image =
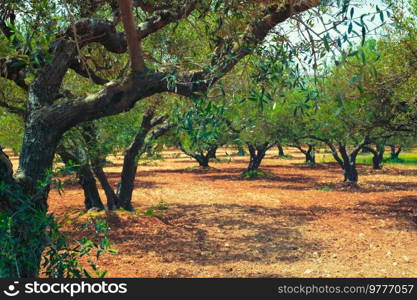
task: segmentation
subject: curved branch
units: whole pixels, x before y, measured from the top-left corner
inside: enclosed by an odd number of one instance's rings
[[[9,57],[5,57],[7,58],[0,58],[0,77],[2,77],[13,81],[20,87],[24,90],[26,91],[28,90],[28,86],[25,82],[26,74],[25,70],[26,66],[26,63],[21,60],[17,58]]]
[[[23,118],[24,119],[26,118],[26,114],[27,114],[26,110],[22,108],[13,106],[2,100],[0,100],[0,107],[2,107],[6,109],[9,112]]]
[[[143,72],[145,67],[144,62],[143,54],[141,45],[140,40],[138,40],[137,32],[132,10],[132,0],[117,0],[121,13],[121,17],[126,35],[129,54],[130,57],[132,70],[135,72]]]
[[[179,20],[187,17],[196,9],[198,5],[201,1],[193,0],[195,1],[185,1],[186,3],[181,6],[173,8],[154,11],[154,16],[143,22],[139,24],[138,35],[138,39],[144,39],[149,35],[161,29],[169,24],[179,21]]]
[[[99,19],[85,19],[87,18],[79,20],[75,25],[77,34],[79,35],[80,46],[82,47],[92,43],[98,43],[104,46],[107,51],[119,54],[127,52],[127,42],[124,33],[115,31],[116,29],[113,23]],[[154,11],[154,15],[137,26],[137,35],[139,40],[141,40],[170,24],[176,22],[181,19],[188,17],[195,8],[196,10],[197,4],[202,1],[187,1],[187,3],[182,6]],[[64,35],[74,38],[74,32],[69,28]]]
[[[89,67],[83,62],[78,61],[77,59],[73,59],[70,64],[70,68],[76,72],[78,74],[83,77],[91,79],[95,84],[99,85],[103,85],[109,82],[108,80],[103,78],[99,76]]]
[[[175,91],[184,96],[191,96],[207,91],[210,87],[227,73],[242,59],[253,52],[254,48],[260,44],[271,31],[276,26],[290,18],[295,14],[301,13],[319,5],[320,0],[299,0],[295,4],[293,0],[287,0],[285,6],[272,5],[266,10],[264,17],[251,23],[246,29],[244,34],[238,41],[234,42],[230,41],[223,43],[215,50],[216,56],[212,61],[211,65],[204,70],[185,74],[180,79]]]

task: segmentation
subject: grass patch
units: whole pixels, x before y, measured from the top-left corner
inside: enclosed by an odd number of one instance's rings
[[[197,165],[195,166],[191,166],[184,169],[184,172],[188,172],[205,173],[211,171],[216,170],[216,169],[210,166],[206,167],[202,167]]]
[[[230,157],[226,157],[228,158],[214,158],[210,159],[210,162],[217,163],[221,163],[223,162],[230,163],[232,162],[232,158]]]
[[[417,161],[411,160],[405,161],[404,159],[398,158],[393,158],[389,157],[391,158],[387,158],[383,160],[384,163],[399,164],[416,164],[417,162]]]
[[[252,179],[256,179],[269,178],[274,177],[274,175],[273,173],[269,171],[264,171],[259,169],[257,170],[246,170],[241,173],[240,177],[243,179],[248,179],[248,180]]]
[[[191,166],[186,168],[185,167],[184,171],[189,172],[198,171],[196,170],[200,170],[203,169],[199,166]]]
[[[160,214],[156,213],[154,209],[150,208],[146,210],[141,213],[145,216],[152,217],[160,218],[163,216]]]
[[[168,210],[169,208],[169,204],[168,204],[162,200],[158,203],[158,204],[151,207],[151,209],[158,210]]]
[[[417,165],[417,153],[401,153],[398,159],[391,159],[389,153],[387,153],[384,157],[383,162],[384,164],[391,165]],[[359,164],[363,164],[372,165],[372,154],[362,153],[360,153],[357,158],[356,162]],[[334,162],[333,156],[329,155],[320,155],[317,160],[321,163],[327,163]]]
[[[158,163],[156,161],[152,160],[145,160],[141,162],[137,165],[142,166],[158,166]]]
[[[392,160],[389,154],[385,156],[384,155],[383,163],[388,165],[392,164],[393,165],[397,164],[404,165],[417,165],[417,153],[402,153],[399,158],[393,159]],[[357,159],[357,163],[368,164],[372,164],[372,155],[366,154],[361,154]]]
[[[317,189],[317,190],[325,192],[329,192],[333,190],[330,186],[322,186]]]
[[[286,159],[293,158],[293,156],[289,154],[283,154],[285,155],[281,155],[277,156],[277,158],[282,159]]]

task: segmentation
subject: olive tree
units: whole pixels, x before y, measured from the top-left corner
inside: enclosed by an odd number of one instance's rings
[[[336,18],[345,18],[350,1],[325,2],[320,6],[320,0],[232,1],[181,0],[171,1],[91,0],[87,1],[25,1],[5,0],[0,3],[0,25],[2,50],[0,54],[0,76],[14,82],[25,94],[25,109],[24,130],[18,170],[12,177],[8,171],[0,174],[0,181],[8,183],[8,190],[20,191],[26,198],[27,209],[25,213],[34,216],[23,220],[37,220],[36,215],[46,215],[49,185],[39,183],[44,182],[47,170],[51,169],[56,149],[64,133],[82,123],[128,111],[138,102],[160,93],[172,93],[187,97],[197,96],[205,92],[234,68],[236,64],[254,51],[278,25],[306,11],[312,11],[319,17],[327,11],[326,6],[333,5],[343,7],[342,13],[332,11]],[[34,233],[34,226],[20,226],[16,216],[22,205],[8,197],[9,193],[4,191],[1,195],[0,210],[10,222],[10,228],[17,240],[13,258],[1,266],[1,276],[37,276],[45,238],[44,229],[40,225]],[[92,81],[88,93],[79,93],[73,82],[67,82],[66,77],[73,72]],[[105,61],[118,70],[119,76],[107,76]],[[125,64],[126,53],[129,53],[130,67]],[[30,263],[20,257],[31,258]]]

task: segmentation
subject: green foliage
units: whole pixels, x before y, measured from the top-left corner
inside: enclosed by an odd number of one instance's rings
[[[281,159],[286,159],[294,157],[293,156],[289,154],[285,154],[283,155],[279,155],[278,158]]]
[[[274,174],[271,172],[258,169],[259,170],[246,170],[239,176],[243,179],[249,180],[256,179],[262,179],[274,177]]]
[[[158,204],[152,207],[152,209],[157,210],[168,210],[169,208],[169,204],[165,202],[162,199]]]
[[[327,186],[320,186],[322,187],[318,188],[319,191],[328,192],[332,191],[333,189],[331,187]]]
[[[151,208],[148,208],[146,211],[142,212],[143,215],[149,217],[153,217],[160,218],[163,216],[155,212],[155,209]]]
[[[218,163],[231,163],[232,161],[232,157],[228,156],[230,157],[220,158],[214,158],[210,159],[211,162]]]
[[[90,220],[83,228],[93,228],[98,238],[97,243],[85,237],[80,240],[72,240],[62,231],[62,227],[52,214],[48,214],[44,210],[35,208],[36,202],[19,189],[1,182],[0,187],[0,197],[7,198],[12,207],[17,207],[15,211],[4,210],[0,211],[0,277],[21,277],[22,268],[27,272],[31,269],[30,273],[36,274],[42,261],[43,273],[50,278],[69,278],[104,277],[107,272],[101,271],[90,257],[93,253],[97,260],[104,252],[117,253],[110,248],[110,241],[108,237],[109,227],[105,220],[98,219]],[[46,177],[39,185],[40,192],[54,183],[53,172],[49,172]],[[84,266],[80,261],[81,258],[88,258],[88,267]],[[4,273],[8,270],[13,273]],[[58,184],[59,189],[63,187]],[[68,169],[64,173],[68,174]]]
[[[197,99],[193,99],[193,103],[180,106],[174,111],[173,121],[176,125],[177,133],[177,138],[180,145],[179,145],[186,154],[191,156],[198,155],[202,155],[210,149],[214,145],[221,145],[227,135],[227,127],[225,121],[224,121],[225,109],[224,105],[210,101],[206,101],[205,98],[199,98]]]
[[[83,238],[80,240],[71,241],[68,236],[61,232],[61,227],[55,222],[49,224],[47,232],[48,238],[50,240],[49,244],[45,250],[44,257],[44,261],[42,265],[45,275],[50,278],[90,278],[94,277],[101,278],[105,277],[108,271],[101,271],[95,263],[91,256],[98,260],[103,253],[118,253],[110,247],[110,241],[107,235],[110,229],[106,220],[98,219],[94,219],[86,223],[83,227],[84,230],[93,229],[99,238],[99,242],[95,242],[87,238]],[[83,266],[79,260],[87,256],[88,268]]]
[[[413,166],[417,165],[417,153],[416,153],[405,152],[400,154],[398,158],[391,158],[387,152],[384,156],[383,163],[387,165],[395,164],[402,165],[408,165]],[[372,164],[372,157],[369,155],[362,155],[357,158],[358,163],[368,164]]]
[[[20,118],[16,116],[6,112],[2,112],[2,110],[0,107],[0,143],[3,147],[12,149],[16,155],[20,150],[21,143],[23,136],[23,129],[22,122]]]

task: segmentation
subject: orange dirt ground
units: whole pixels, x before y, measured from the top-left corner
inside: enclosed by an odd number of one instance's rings
[[[269,179],[243,180],[238,176],[246,165],[248,157],[233,157],[231,162],[212,163],[212,170],[184,170],[197,164],[184,156],[176,157],[174,152],[163,152],[164,159],[139,168],[133,204],[137,211],[133,213],[124,212],[110,213],[106,215],[112,230],[110,237],[117,254],[107,254],[98,261],[100,268],[109,271],[107,277],[417,277],[417,227],[416,223],[417,191],[417,170],[406,166],[386,166],[380,171],[373,171],[370,166],[359,166],[360,186],[357,190],[340,185],[343,175],[336,164],[322,164],[316,167],[309,167],[303,164],[303,157],[295,152],[290,152],[294,157],[287,159],[272,158],[276,151],[270,153],[262,163],[263,170],[272,171],[275,176]],[[50,197],[50,211],[61,217],[79,213],[83,208],[83,195],[77,184],[67,184],[63,196],[52,190]],[[168,210],[156,211],[161,217],[145,217],[141,212],[162,201],[170,205]],[[106,169],[112,183],[116,185],[121,167],[121,160],[114,160],[114,164]],[[66,226],[66,231],[75,237],[83,233],[72,224]],[[223,149],[218,157],[225,157]]]

